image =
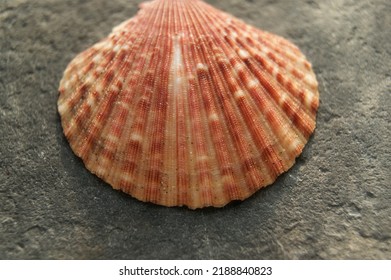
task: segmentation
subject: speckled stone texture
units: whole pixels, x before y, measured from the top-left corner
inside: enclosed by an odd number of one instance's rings
[[[244,1],[240,0],[208,1],[217,7],[233,14],[251,24],[285,37],[298,45],[312,63],[319,81],[321,100],[315,133],[294,167],[278,179],[272,186],[260,191],[244,202],[230,204],[226,208],[191,211],[184,208],[167,208],[141,202],[117,191],[90,173],[73,153],[63,135],[56,104],[58,85],[65,67],[74,56],[108,34],[112,27],[135,14],[139,1],[121,0],[38,0],[1,0],[0,6],[0,259],[391,259],[391,155],[391,74],[391,4],[389,0],[293,1]]]

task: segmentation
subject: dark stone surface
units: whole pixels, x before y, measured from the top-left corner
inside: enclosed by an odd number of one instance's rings
[[[141,202],[114,190],[87,170],[71,150],[63,134],[56,106],[58,84],[66,65],[78,53],[108,34],[112,27],[136,13],[138,1],[122,0],[39,0],[1,0],[0,6],[0,259],[7,259],[222,259],[391,259],[391,188],[390,126],[391,92],[391,8],[389,0],[301,1],[208,1],[256,26],[283,36],[296,43],[312,62],[320,84],[321,101],[316,131],[296,165],[277,180],[274,185],[258,192],[246,201],[232,204],[222,209],[208,209],[193,211],[182,208],[167,208]]]

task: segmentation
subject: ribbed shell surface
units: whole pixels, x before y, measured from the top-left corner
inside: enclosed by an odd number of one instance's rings
[[[77,56],[69,64],[60,83],[58,105],[64,132],[75,154],[82,158],[87,168],[112,186],[140,200],[167,206],[185,206],[192,208],[210,206],[221,207],[233,200],[243,200],[261,188],[270,184],[293,165],[314,129],[319,99],[316,79],[310,64],[296,46],[280,37],[255,28],[199,0],[158,0],[142,4],[136,16],[114,28],[109,36]]]

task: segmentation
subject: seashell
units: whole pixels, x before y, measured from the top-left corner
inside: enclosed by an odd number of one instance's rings
[[[59,89],[58,107],[64,132],[74,153],[81,158],[88,169],[113,187],[141,200],[167,206],[186,206],[193,209],[209,206],[221,207],[234,200],[244,200],[261,188],[273,183],[277,177],[292,166],[315,128],[316,114],[319,103],[318,85],[310,64],[296,46],[281,37],[255,28],[234,17],[198,0],[156,0],[142,4],[137,15],[114,28],[109,36],[75,57],[66,68]]]

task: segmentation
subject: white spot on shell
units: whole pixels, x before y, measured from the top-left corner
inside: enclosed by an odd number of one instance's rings
[[[198,162],[201,162],[208,161],[209,157],[206,155],[200,155],[197,159]]]
[[[178,94],[183,91],[185,84],[184,84],[186,80],[184,77],[184,66],[183,62],[181,44],[180,46],[179,38],[183,35],[181,34],[178,35],[174,37],[174,41],[172,53],[171,69],[171,75],[170,82],[172,83],[173,89],[174,94]]]
[[[94,79],[93,75],[88,75],[85,80],[85,83],[88,85],[92,85],[95,81],[95,77]]]
[[[114,44],[113,40],[108,40],[107,42],[106,40],[105,48],[108,50],[112,50],[114,45]]]
[[[250,88],[257,88],[259,86],[259,82],[255,79],[253,79],[249,81],[247,85],[249,89]]]
[[[272,73],[271,73],[274,78],[277,78],[277,76],[279,72],[277,67],[273,67],[272,69]]]
[[[69,80],[66,80],[63,85],[65,89],[68,89],[69,87]]]
[[[176,70],[180,68],[183,67],[182,59],[182,55],[181,46],[180,46],[178,37],[176,38],[175,39],[173,49],[173,56],[172,67],[175,71]]]
[[[74,75],[70,80],[70,84],[76,84],[77,80],[77,75]]]
[[[120,49],[121,48],[120,45],[116,45],[113,49],[114,52],[118,52]]]
[[[94,49],[98,49],[102,48],[103,45],[104,47],[105,43],[106,42],[102,41],[97,43],[93,46]]]
[[[108,134],[107,137],[108,140],[113,142],[117,142],[118,138],[119,137],[115,134]]]
[[[99,92],[103,92],[103,88],[102,83],[100,83],[98,82],[95,87],[96,91]]]
[[[134,141],[140,142],[144,139],[143,138],[140,134],[136,133],[132,133],[130,137],[130,139]]]
[[[310,94],[307,90],[305,93],[305,104],[308,108],[311,107],[311,104],[313,100],[313,96],[311,92]]]
[[[102,58],[102,55],[101,54],[97,54],[93,59],[93,62],[96,63],[100,62]]]
[[[121,173],[121,177],[124,182],[128,183],[132,183],[134,179],[133,175],[128,173]]]
[[[285,101],[287,98],[287,94],[284,92],[283,92],[280,97],[279,104],[281,107],[285,102]]]
[[[237,63],[235,66],[235,70],[238,72],[242,71],[244,68],[243,64],[241,63]]]
[[[305,77],[305,82],[310,85],[313,86],[317,86],[318,84],[314,76],[310,74],[307,74]]]
[[[93,107],[95,103],[95,98],[91,95],[90,95],[87,100],[87,104],[91,107]]]
[[[105,162],[101,162],[98,166],[97,164],[96,170],[96,174],[99,176],[103,176],[101,175],[105,174],[107,166],[105,163],[107,163],[102,159],[100,159],[100,161],[104,161]]]
[[[234,30],[232,33],[231,31],[231,35],[233,39],[235,39],[239,36],[238,35]]]
[[[110,90],[114,92],[119,92],[120,90],[118,86],[114,83],[110,86]]]
[[[218,121],[219,119],[217,113],[213,113],[209,115],[209,120],[212,121]]]
[[[242,90],[237,90],[234,94],[235,98],[238,99],[244,97],[245,97],[245,92]]]
[[[250,58],[250,55],[248,51],[241,49],[240,49],[238,53],[238,54],[243,60],[246,59]]]
[[[301,144],[301,143],[297,137],[296,139],[292,140],[289,145],[289,148],[288,148],[291,152],[295,151],[300,148]]]
[[[96,71],[99,75],[100,74],[104,71],[104,68],[100,66],[99,65],[96,69]]]
[[[58,110],[60,114],[64,114],[67,110],[68,112],[68,104],[65,102],[61,102],[63,103],[58,104]]]
[[[198,71],[199,70],[203,70],[207,71],[208,69],[207,65],[206,65],[202,63],[198,63],[197,66]]]

